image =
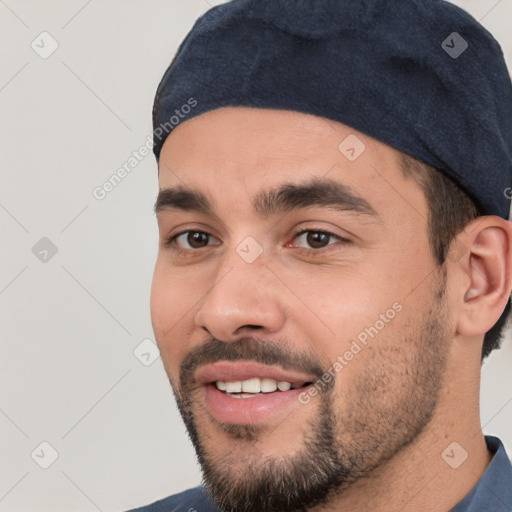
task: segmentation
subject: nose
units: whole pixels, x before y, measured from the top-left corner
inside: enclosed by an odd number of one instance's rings
[[[246,263],[235,252],[223,265],[215,276],[215,281],[202,302],[195,316],[196,325],[200,327],[216,339],[227,341],[242,335],[249,335],[256,329],[261,334],[278,332],[285,323],[285,309],[280,299],[279,282],[268,269],[262,261]]]

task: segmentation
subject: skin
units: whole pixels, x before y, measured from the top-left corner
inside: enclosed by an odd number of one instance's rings
[[[245,338],[278,343],[287,354],[302,353],[318,360],[326,370],[349,349],[351,341],[396,302],[403,308],[335,377],[328,401],[337,420],[336,445],[358,450],[379,430],[383,435],[373,454],[366,457],[367,468],[358,480],[341,488],[313,510],[448,511],[469,492],[490,462],[479,420],[480,353],[484,335],[498,319],[512,290],[512,224],[494,216],[479,217],[456,237],[468,249],[458,261],[447,260],[442,273],[433,258],[427,236],[427,203],[416,181],[403,177],[396,150],[340,123],[296,112],[228,107],[190,119],[175,128],[163,146],[159,164],[159,189],[183,185],[206,193],[214,207],[215,215],[170,209],[157,212],[160,242],[151,295],[152,324],[167,374],[179,400],[187,398],[197,433],[206,455],[226,472],[233,485],[261,467],[264,461],[291,458],[302,453],[322,407],[321,395],[256,425],[256,435],[246,435],[238,425],[239,438],[209,415],[200,388],[191,386],[180,398],[180,367],[188,355],[212,339],[230,342]],[[259,192],[288,183],[304,182],[314,177],[331,179],[348,186],[377,212],[378,218],[319,206],[263,217],[253,211],[252,200]],[[409,418],[400,406],[409,400],[429,409],[429,417],[418,431],[398,434],[390,426],[395,415],[413,423],[418,411]],[[434,324],[432,350],[421,359],[436,375],[421,389],[415,389],[410,377],[428,339],[424,327]],[[194,250],[180,237],[181,253],[165,244],[167,239],[188,229],[212,234],[210,245]],[[365,151],[352,163],[337,148],[349,134],[355,134],[365,145]],[[324,248],[311,248],[305,235],[294,236],[294,228],[331,232],[334,236]],[[248,235],[257,240],[263,251],[252,263],[245,262],[235,250]],[[468,458],[454,470],[440,456],[453,441],[468,453]],[[369,433],[354,428],[358,420],[369,427]],[[445,288],[442,300],[436,295],[444,281]],[[350,240],[344,245],[336,236]]]

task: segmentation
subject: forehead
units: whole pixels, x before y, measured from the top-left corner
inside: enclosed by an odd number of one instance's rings
[[[268,160],[278,162],[285,159],[290,162],[302,163],[308,159],[337,161],[343,156],[347,161],[370,150],[373,154],[380,153],[380,157],[395,159],[397,152],[388,146],[360,133],[354,129],[335,121],[313,115],[292,111],[250,108],[244,107],[226,107],[207,112],[182,123],[175,128],[166,140],[162,151],[161,160],[165,161],[171,154],[175,164],[181,162],[181,157],[192,158],[213,157],[230,161],[241,160],[245,164],[269,164]],[[339,145],[348,138],[357,151],[355,155],[341,153]]]
[[[398,151],[341,123],[299,112],[239,107],[229,107],[208,112],[191,119],[176,127],[166,140],[160,156],[159,169],[159,185],[161,189],[182,185],[203,192],[215,202],[234,202],[255,197],[263,191],[277,188],[284,183],[300,183],[313,178],[326,178],[337,181],[349,187],[368,202],[379,213],[390,209],[403,215],[409,210],[426,207],[422,193],[413,179],[404,179]]]

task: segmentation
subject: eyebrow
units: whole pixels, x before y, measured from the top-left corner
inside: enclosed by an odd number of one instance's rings
[[[324,178],[314,178],[306,183],[286,183],[276,188],[259,192],[253,199],[252,206],[255,213],[262,217],[286,213],[296,209],[302,209],[312,207],[325,207],[340,211],[346,211],[374,217],[378,217],[377,213],[365,199],[357,195],[349,186],[333,180]],[[181,185],[176,187],[160,189],[154,208],[155,213],[172,210],[192,211],[212,216],[216,216],[213,206],[205,194],[200,191]]]
[[[214,215],[213,207],[205,194],[199,191],[191,189],[185,186],[181,185],[173,188],[166,188],[160,189],[154,207],[155,214],[161,212],[168,210],[174,210],[193,211],[210,215]]]

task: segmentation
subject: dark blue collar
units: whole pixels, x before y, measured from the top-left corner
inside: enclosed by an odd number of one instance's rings
[[[498,438],[486,435],[485,440],[489,451],[494,454],[493,458],[484,473],[480,479],[470,492],[451,512],[481,512],[485,511],[500,512],[510,512],[512,509],[512,466],[502,443]]]

